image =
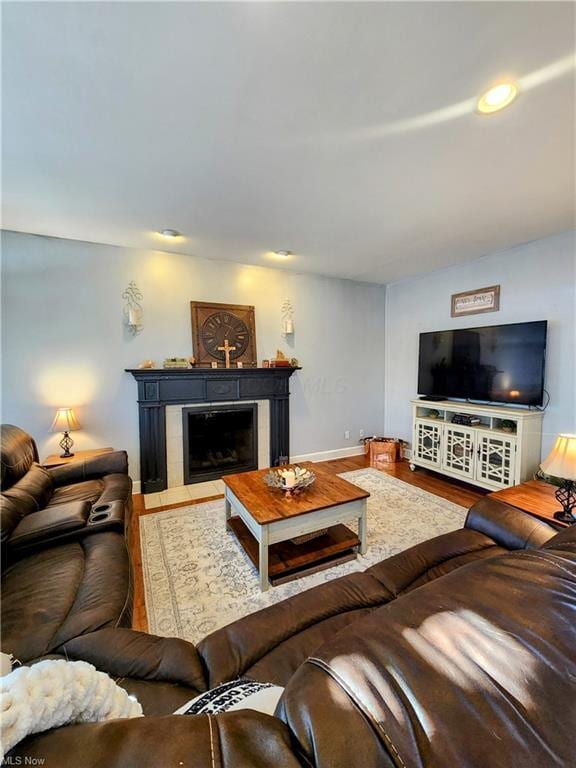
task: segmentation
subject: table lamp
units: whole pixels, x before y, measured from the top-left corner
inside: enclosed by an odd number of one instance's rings
[[[73,445],[73,441],[69,435],[70,431],[81,429],[81,426],[74,413],[73,408],[65,408],[58,408],[50,430],[52,432],[64,432],[63,437],[59,444],[63,451],[60,458],[68,458],[75,455],[69,451]]]
[[[541,464],[541,468],[546,474],[561,478],[563,482],[554,495],[562,507],[562,511],[555,512],[554,517],[559,520],[571,524],[576,523],[576,518],[573,511],[576,506],[576,434],[560,434],[546,460]]]

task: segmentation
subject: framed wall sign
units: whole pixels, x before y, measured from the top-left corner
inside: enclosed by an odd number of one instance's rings
[[[500,308],[500,285],[453,294],[451,298],[451,316],[456,317],[498,311]]]
[[[191,302],[192,335],[195,355],[198,367],[211,367],[214,362],[223,364],[225,368],[230,368],[233,362],[234,367],[257,367],[255,327],[255,314],[253,306],[200,302]]]

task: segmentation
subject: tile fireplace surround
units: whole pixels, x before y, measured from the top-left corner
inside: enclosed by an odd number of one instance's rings
[[[222,369],[126,369],[136,379],[138,387],[141,489],[142,493],[153,493],[183,485],[183,459],[182,408],[197,406],[254,403],[258,404],[258,468],[278,465],[280,455],[289,456],[289,378],[298,368],[284,368]]]

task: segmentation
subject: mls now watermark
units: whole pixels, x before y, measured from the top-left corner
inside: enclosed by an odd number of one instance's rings
[[[2,759],[1,764],[3,766],[40,766],[45,764],[45,758],[38,757],[24,756],[7,756]]]

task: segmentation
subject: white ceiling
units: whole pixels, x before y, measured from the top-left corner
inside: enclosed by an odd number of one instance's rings
[[[3,228],[136,247],[155,248],[244,263],[276,265],[263,254],[272,249],[291,249],[296,255],[281,267],[375,282],[386,282],[452,264],[574,226],[574,69],[523,93],[509,109],[489,117],[469,113],[427,125],[428,114],[471,98],[502,76],[524,77],[570,55],[574,48],[574,4],[560,2],[280,3],[5,3],[3,9]],[[152,231],[172,227],[187,235],[180,243],[163,243]]]

